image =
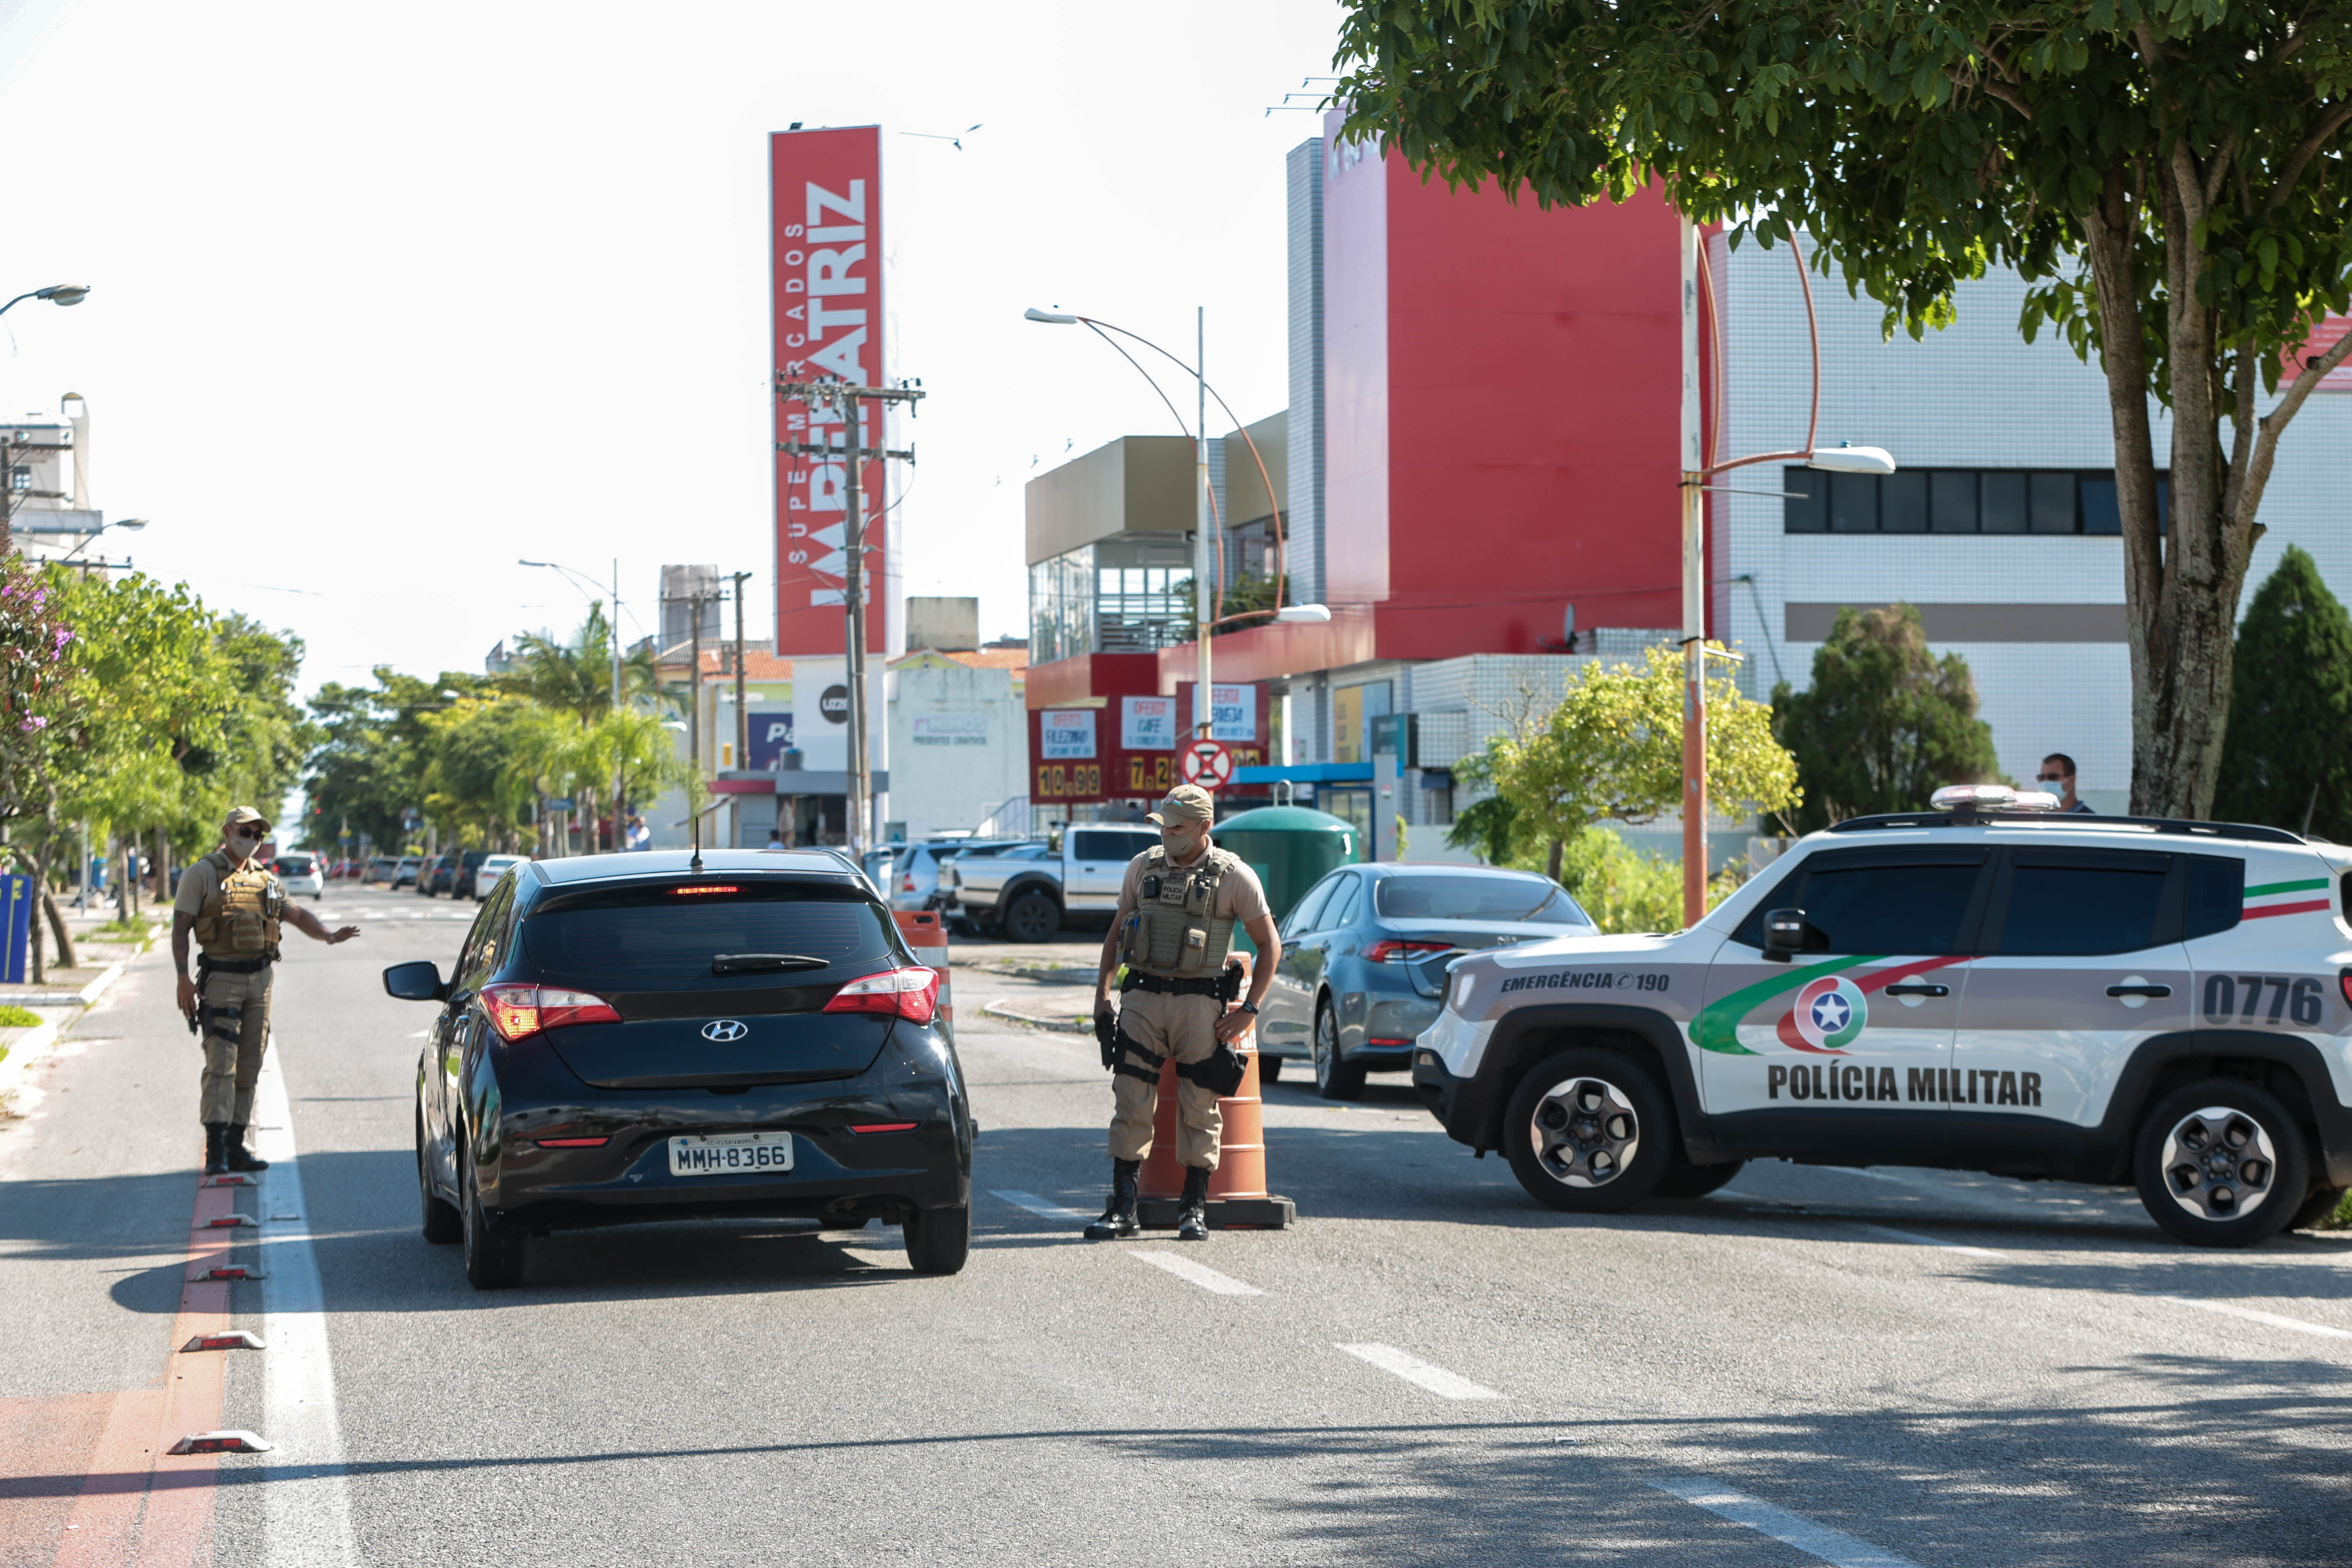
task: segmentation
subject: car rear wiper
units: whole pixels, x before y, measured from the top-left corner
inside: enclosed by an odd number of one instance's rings
[[[749,952],[715,954],[711,960],[711,973],[715,975],[770,973],[830,968],[830,961],[822,958],[789,953]]]

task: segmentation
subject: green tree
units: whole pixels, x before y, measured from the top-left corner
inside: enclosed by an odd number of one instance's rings
[[[2352,842],[2352,757],[2346,749],[2352,735],[2352,619],[2326,585],[2311,556],[2290,545],[2273,574],[2258,588],[2238,634],[2231,710],[2213,813],[2219,818],[2301,829],[2308,817],[2310,830],[2337,842]]]
[[[1888,609],[1842,608],[1828,640],[1815,652],[1811,689],[1798,693],[1780,682],[1772,697],[1773,731],[1794,755],[1805,799],[1794,816],[1797,829],[1809,832],[1850,816],[1924,808],[1934,790],[1950,784],[1991,781],[1999,776],[1998,759],[1989,725],[1977,717],[1978,699],[1967,664],[1955,653],[1937,660],[1929,652],[1917,610],[1906,603]]]
[[[2134,709],[2133,809],[2174,817],[2204,816],[2215,785],[2232,684],[2232,628],[2278,440],[2321,377],[2352,353],[2352,335],[2320,354],[2300,352],[2326,311],[2346,310],[2352,263],[2352,163],[2343,153],[2352,112],[2352,7],[2268,6],[2234,0],[1958,0],[1936,5],[1874,5],[1821,0],[1681,0],[1661,5],[1601,5],[1593,0],[1348,0],[1335,99],[1349,106],[1349,132],[1385,137],[1415,166],[1472,185],[1490,179],[1547,205],[1625,198],[1655,177],[1691,216],[1762,239],[1810,232],[1818,262],[1885,306],[1888,331],[1948,324],[1957,284],[2002,264],[2032,282],[2021,331],[2051,326],[2107,378],[2123,534]],[[2160,534],[2150,395],[2172,411],[2169,534]]]
[[[1475,805],[1456,825],[1454,843],[1482,838],[1518,853],[1543,844],[1548,872],[1558,879],[1565,845],[1592,825],[1612,820],[1638,826],[1674,809],[1681,795],[1684,665],[1679,650],[1651,647],[1639,665],[1598,662],[1584,665],[1570,679],[1564,699],[1547,714],[1495,737],[1465,770],[1510,803],[1508,810],[1476,815]],[[1743,697],[1729,679],[1710,676],[1707,685],[1706,767],[1714,809],[1733,816],[1783,810],[1798,800],[1796,763],[1772,735],[1769,710]]]

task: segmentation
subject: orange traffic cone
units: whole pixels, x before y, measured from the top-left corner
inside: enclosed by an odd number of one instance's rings
[[[1211,1228],[1285,1228],[1296,1223],[1296,1203],[1267,1191],[1258,1057],[1255,1026],[1235,1043],[1235,1049],[1246,1052],[1245,1078],[1234,1095],[1219,1099],[1222,1123],[1219,1165],[1210,1181],[1206,1214]],[[1184,1171],[1178,1157],[1179,1123],[1178,1080],[1173,1061],[1163,1066],[1155,1110],[1153,1142],[1140,1172],[1139,1217],[1146,1229],[1173,1229],[1178,1224]],[[1250,956],[1241,955],[1246,984]]]

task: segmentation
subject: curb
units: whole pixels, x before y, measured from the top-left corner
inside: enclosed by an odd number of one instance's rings
[[[0,1059],[0,1115],[13,1114],[13,1100],[30,1068],[53,1052],[66,1023],[79,1016],[78,1012],[50,1016],[9,1047],[5,1059]],[[122,974],[125,965],[116,963],[91,979],[73,999],[58,998],[61,1005],[83,1009],[99,998]]]
[[[984,1015],[1034,1027],[1064,1033],[1088,1034],[1092,1032],[1092,1022],[1063,1017],[1041,1016],[1023,1012],[1003,1003],[989,1003],[981,1009]]]

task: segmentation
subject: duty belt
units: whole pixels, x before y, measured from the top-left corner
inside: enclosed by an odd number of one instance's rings
[[[1121,981],[1121,992],[1138,989],[1157,994],[1217,996],[1224,984],[1219,975],[1191,978],[1164,977],[1151,974],[1129,968]]]
[[[269,966],[274,960],[267,955],[247,960],[230,960],[215,959],[201,954],[198,959],[199,969],[209,973],[231,974],[248,974],[257,973]]]

